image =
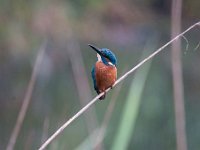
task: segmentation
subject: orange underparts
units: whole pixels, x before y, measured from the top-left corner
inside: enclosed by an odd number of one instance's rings
[[[107,88],[112,87],[112,86],[115,82],[117,78],[117,70],[115,66],[107,65],[106,66],[103,62],[99,61],[97,62],[96,62],[95,66],[95,70],[96,84],[98,88],[99,93],[104,92]],[[104,99],[106,92],[105,94],[99,99]]]

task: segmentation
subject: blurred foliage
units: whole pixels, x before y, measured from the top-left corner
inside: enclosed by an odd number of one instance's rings
[[[73,62],[70,61],[66,46],[72,39],[76,41],[81,50],[80,53],[83,58],[85,70],[87,74],[93,96],[97,95],[94,91],[90,75],[90,71],[96,60],[96,55],[87,46],[88,43],[93,43],[100,47],[107,47],[113,50],[118,58],[118,75],[121,76],[125,66],[132,67],[137,64],[144,48],[145,43],[154,35],[158,35],[159,39],[156,46],[158,48],[168,41],[170,37],[170,20],[171,4],[169,1],[157,0],[146,1],[142,0],[107,1],[91,0],[82,1],[76,0],[45,0],[41,1],[37,0],[33,1],[29,0],[0,0],[0,123],[0,149],[5,149],[7,145],[23,100],[32,71],[36,57],[40,47],[46,39],[48,40],[46,51],[40,70],[29,107],[20,133],[15,148],[20,150],[25,149],[36,149],[41,145],[43,133],[49,136],[69,118],[81,108],[80,99],[77,93],[77,87],[75,83],[75,76],[72,71]],[[131,134],[131,142],[129,142],[129,149],[160,149],[165,150],[172,149],[176,149],[174,114],[170,51],[170,47],[154,58],[143,92],[141,103],[134,130]],[[187,51],[185,40],[182,40],[182,52],[186,115],[186,125],[189,150],[198,150],[200,146],[199,140],[200,138],[200,121],[199,117],[200,109],[200,69],[197,67],[200,62],[200,48],[195,49],[200,40],[200,33],[199,29],[195,29],[185,35],[189,42],[189,46]],[[81,116],[64,131],[49,147],[49,149],[74,149],[80,145],[89,135],[86,125],[84,116]],[[123,86],[110,122],[108,128],[103,145],[106,150],[112,147],[113,141],[118,132],[118,128],[123,106],[126,102],[131,82],[133,77],[129,76],[124,82]],[[199,11],[200,1],[194,0],[185,0],[183,3],[183,10],[182,25],[184,29],[199,19]],[[105,101],[97,102],[94,107],[96,111],[97,119],[100,125],[103,119],[107,105],[112,95],[112,91],[108,93]],[[44,125],[45,119],[49,120],[48,125],[47,133],[44,133]],[[151,46],[155,46],[154,42]]]
[[[136,72],[133,80],[130,87],[129,92],[127,96],[127,99],[123,108],[119,129],[113,143],[112,150],[116,150],[127,149],[127,148],[129,145],[130,141],[132,141],[131,135],[133,135],[129,133],[133,133],[135,128],[137,118],[139,111],[140,106],[141,98],[143,94],[142,92],[144,91],[145,84],[146,78],[147,80],[148,73],[150,69],[152,60],[150,60],[141,67],[141,69]],[[145,47],[144,46],[144,51],[141,58],[141,61],[149,55],[151,54],[152,48],[149,47],[152,46],[152,42],[156,43],[154,38],[153,38],[148,41],[147,43]],[[148,48],[149,50],[150,51],[146,51],[145,49]]]

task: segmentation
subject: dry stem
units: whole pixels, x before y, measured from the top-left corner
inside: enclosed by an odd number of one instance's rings
[[[182,70],[181,51],[181,41],[179,38],[176,42],[172,43],[172,49],[171,56],[172,66],[173,86],[173,91],[175,115],[176,136],[176,140],[177,150],[187,150],[187,139],[185,127],[185,117],[184,98],[184,88]],[[182,6],[182,0],[173,0],[172,3],[171,23],[172,28],[171,29],[171,37],[173,37],[181,32],[181,26]]]
[[[117,84],[123,80],[129,75],[132,73],[146,62],[152,58],[156,55],[163,50],[173,42],[184,35],[186,33],[195,27],[199,25],[200,25],[200,22],[198,22],[194,24],[180,34],[178,35],[174,38],[158,49],[142,61],[139,63],[129,71],[126,73],[121,77],[117,80],[113,86],[113,87],[117,85]],[[91,106],[105,93],[101,93],[98,95],[85,106],[80,110],[72,117],[65,123],[49,138],[39,149],[40,150],[44,150],[58,135],[62,133],[62,131],[76,119]],[[107,92],[111,89],[109,88],[105,91]]]

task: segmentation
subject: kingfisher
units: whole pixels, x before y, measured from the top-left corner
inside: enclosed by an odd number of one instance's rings
[[[117,78],[117,69],[116,67],[117,63],[117,59],[114,53],[110,50],[106,48],[101,48],[101,49],[93,45],[89,44],[88,44],[95,52],[96,50],[97,56],[97,61],[92,69],[91,75],[92,75],[93,82],[95,91],[99,94],[103,92],[104,92],[104,95],[99,98],[101,100],[105,99],[106,93],[106,89],[110,87],[111,89]]]

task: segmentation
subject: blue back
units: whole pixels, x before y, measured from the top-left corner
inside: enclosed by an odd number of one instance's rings
[[[105,65],[109,65],[108,62],[107,58],[108,60],[109,58],[109,60],[112,64],[116,66],[117,64],[117,60],[115,54],[113,52],[106,48],[103,48],[99,51],[101,51],[101,54],[102,52],[104,56],[101,56],[102,61]],[[96,83],[95,71],[95,67],[93,67],[92,70],[91,74],[92,76],[94,88],[98,94],[100,93]]]

